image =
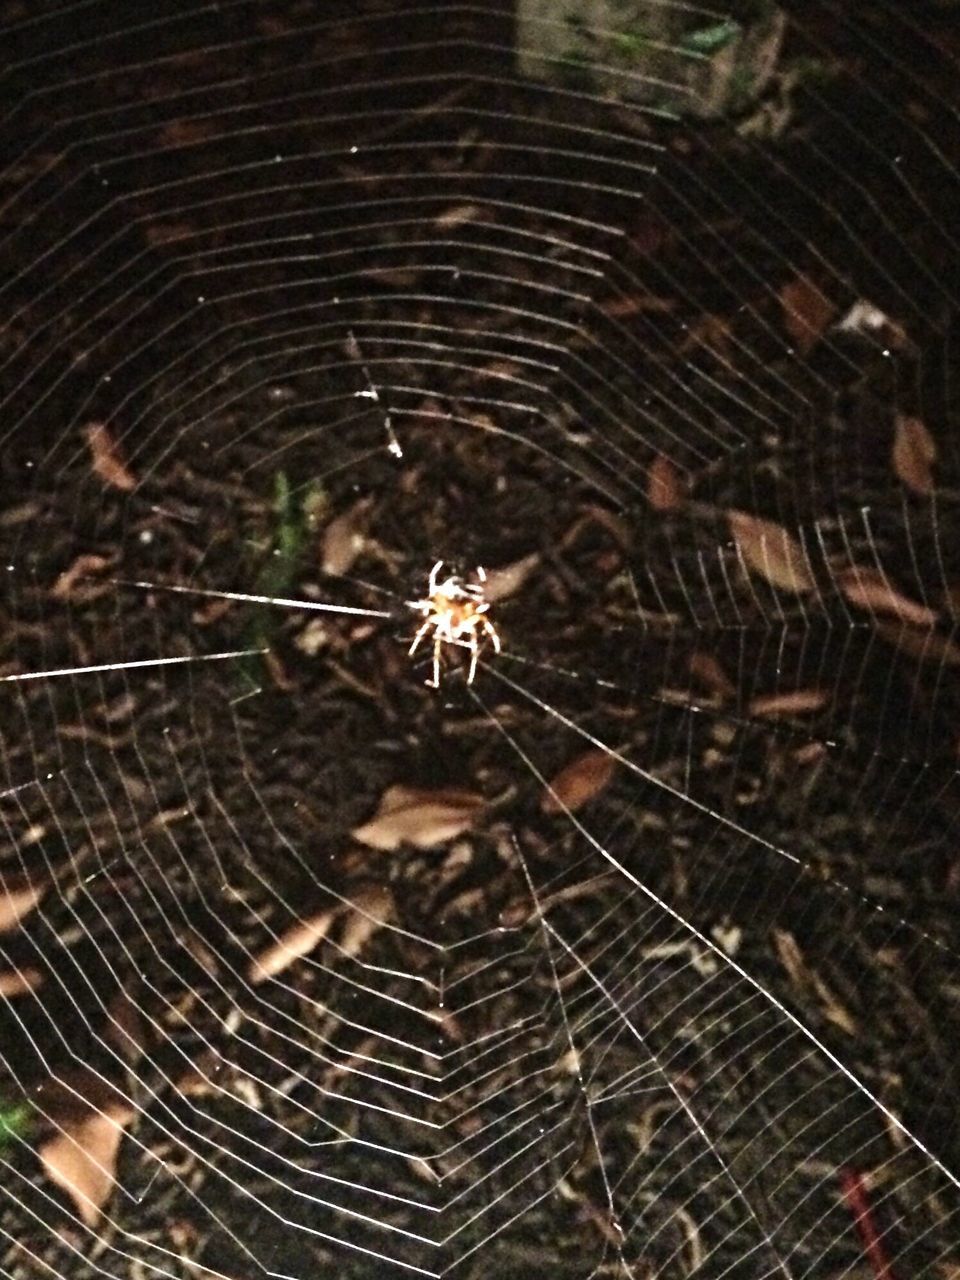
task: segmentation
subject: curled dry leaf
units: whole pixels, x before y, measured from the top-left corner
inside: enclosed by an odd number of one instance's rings
[[[771,717],[795,715],[819,711],[828,702],[828,694],[823,690],[812,688],[782,693],[758,696],[749,703],[748,711],[751,715],[759,717]]]
[[[811,280],[802,275],[784,285],[780,291],[780,300],[784,310],[784,326],[802,354],[807,354],[821,337],[836,314],[836,307]]]
[[[386,886],[371,885],[354,893],[344,923],[339,947],[345,955],[352,957],[358,955],[375,932],[388,922],[393,912],[394,904],[393,896]]]
[[[858,299],[837,324],[836,328],[842,332],[853,333],[875,340],[879,340],[899,351],[910,351],[914,349],[914,345],[902,325],[866,299]]]
[[[321,546],[321,566],[325,573],[340,575],[348,572],[364,549],[366,521],[373,504],[373,497],[366,497],[358,500],[345,512],[331,520],[324,530]]]
[[[729,528],[738,550],[747,567],[766,579],[772,585],[782,590],[798,593],[812,591],[815,585],[803,548],[780,524],[737,510],[729,510],[727,514]]]
[[[934,625],[937,619],[937,613],[927,606],[905,597],[893,588],[884,574],[879,569],[852,565],[838,572],[837,582],[845,598],[854,606],[881,613],[892,614],[905,623],[917,627],[928,627]]]
[[[89,424],[84,430],[84,436],[91,454],[92,466],[96,475],[109,485],[120,490],[128,492],[136,488],[136,479],[126,466],[119,448],[106,424],[99,422]]]
[[[353,831],[354,838],[371,847],[390,852],[405,844],[411,844],[422,849],[430,849],[454,838],[470,827],[486,804],[482,795],[467,791],[454,789],[423,790],[396,785],[387,789],[373,818]]]
[[[836,326],[840,331],[867,334],[876,334],[889,323],[889,317],[872,303],[865,299],[858,299],[841,319]]]
[[[64,1125],[56,1135],[41,1144],[38,1149],[39,1158],[47,1175],[71,1197],[83,1222],[90,1228],[96,1227],[115,1183],[116,1162],[125,1127],[134,1119],[137,1111],[127,1102],[112,1102],[102,1111],[92,1110],[80,1120]]]
[[[484,598],[491,603],[510,597],[520,590],[540,562],[539,553],[532,553],[516,561],[498,568],[486,570],[486,577],[483,587]]]
[[[937,456],[936,443],[922,420],[916,417],[902,415],[897,418],[892,453],[892,461],[896,475],[906,487],[919,496],[929,496],[934,490],[932,468]]]
[[[629,548],[632,540],[630,527],[621,519],[605,508],[597,505],[587,505],[571,526],[561,537],[558,545],[561,551],[575,545],[585,530],[598,526],[606,532],[619,548],[625,550]]]
[[[110,584],[90,584],[85,581],[111,567],[113,559],[100,555],[91,553],[78,556],[69,567],[59,576],[51,589],[51,597],[60,600],[76,600],[82,602],[87,602],[103,594],[110,589]]]
[[[772,934],[775,948],[781,963],[794,986],[801,990],[813,990],[822,1002],[822,1011],[825,1017],[851,1035],[858,1033],[855,1019],[841,1004],[829,987],[814,969],[809,966],[793,934],[786,930],[773,929]]]
[[[598,749],[592,749],[580,755],[566,766],[550,781],[541,798],[541,809],[545,813],[575,812],[601,793],[610,783],[616,768],[616,758],[608,752]]]
[[[659,453],[654,459],[647,472],[646,496],[653,510],[662,512],[676,510],[684,504],[687,496],[687,484],[685,479],[668,457]]]
[[[11,879],[5,884],[0,885],[0,933],[10,930],[25,916],[37,906],[46,892],[46,884],[33,884],[23,881],[15,882]]]
[[[204,1049],[197,1054],[191,1064],[176,1081],[176,1089],[179,1094],[189,1097],[209,1095],[215,1088],[214,1079],[221,1069],[223,1062],[215,1050]]]
[[[249,980],[256,985],[280,973],[296,960],[308,954],[326,937],[336,913],[329,909],[296,922],[252,960],[248,973]]]
[[[702,651],[692,653],[690,660],[690,670],[692,677],[711,692],[721,698],[731,698],[736,692],[736,688],[715,656]]]

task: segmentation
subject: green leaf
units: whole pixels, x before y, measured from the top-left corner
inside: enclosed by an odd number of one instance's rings
[[[311,487],[302,492],[292,487],[284,470],[279,470],[274,477],[274,494],[272,506],[274,521],[264,559],[256,575],[253,590],[255,594],[267,596],[286,596],[290,594],[311,528],[311,513],[315,510],[317,490]],[[280,607],[252,606],[255,611],[247,631],[246,641],[250,648],[269,649],[280,623]],[[239,660],[241,683],[245,692],[259,686],[260,658],[253,656]]]
[[[619,54],[634,58],[645,56],[648,52],[650,47],[650,39],[645,35],[638,32],[621,32],[611,37],[611,45]]]
[[[256,581],[257,594],[283,594],[292,583],[303,548],[305,529],[305,521],[301,504],[292,490],[285,472],[281,470],[276,473],[274,480],[274,496],[273,509],[275,520],[267,558],[261,568]]]
[[[29,1105],[25,1103],[13,1103],[6,1106],[0,1103],[0,1150],[4,1147],[14,1138],[23,1136],[28,1129],[32,1118],[32,1111]]]
[[[739,36],[741,29],[740,24],[731,18],[690,33],[682,39],[681,46],[685,51],[703,55],[711,55],[722,49]]]

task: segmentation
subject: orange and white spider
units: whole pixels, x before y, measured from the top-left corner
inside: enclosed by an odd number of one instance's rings
[[[489,639],[495,652],[499,653],[501,649],[499,636],[495,627],[486,615],[490,605],[485,599],[483,584],[487,578],[482,567],[477,569],[478,583],[466,583],[454,573],[439,581],[444,562],[439,560],[430,571],[426,598],[408,602],[409,606],[424,615],[425,621],[416,633],[408,653],[413,656],[428,632],[433,631],[433,679],[426,681],[428,686],[438,688],[440,680],[440,661],[442,646],[447,643],[469,649],[471,655],[467,683],[473,683],[482,639]]]

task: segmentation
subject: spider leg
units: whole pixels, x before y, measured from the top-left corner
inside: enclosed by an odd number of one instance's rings
[[[433,624],[433,619],[428,617],[418,630],[408,650],[408,656],[412,656],[416,651],[425,635]]]
[[[441,569],[443,568],[444,563],[442,560],[435,563],[429,575],[428,596],[431,597],[435,595],[437,588],[436,580]]]
[[[498,654],[501,652],[501,643],[498,632],[493,624],[485,618],[482,621],[485,634],[489,637],[495,652]]]
[[[479,647],[478,638],[475,630],[471,632],[468,646],[470,653],[470,664],[467,679],[467,685],[472,684],[475,676],[478,659]]]
[[[426,683],[434,688],[439,688],[440,674],[440,655],[443,638],[438,627],[434,638],[433,657],[433,680]]]

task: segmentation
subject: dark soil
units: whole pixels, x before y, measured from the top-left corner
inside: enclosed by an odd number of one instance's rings
[[[0,936],[0,970],[38,968],[37,991],[0,1000],[0,1098],[36,1107],[25,1136],[0,1148],[3,1276],[377,1276],[407,1272],[466,1276],[955,1277],[959,1163],[957,863],[960,557],[957,12],[930,2],[906,20],[881,5],[804,4],[784,56],[803,68],[778,137],[753,137],[739,120],[699,126],[514,81],[508,20],[495,8],[293,3],[164,6],[155,27],[125,5],[23,6],[7,0],[2,135],[0,554],[0,675],[251,650],[244,657],[5,683],[3,687],[0,873],[54,883],[38,910]],[[456,655],[440,692],[425,687],[430,647],[406,656],[430,565],[500,568],[530,556],[537,568],[492,614],[504,644],[467,687]],[[61,1113],[47,1099],[52,1078],[99,1107],[105,1081],[134,1104],[105,1218],[89,1231],[37,1159]],[[393,785],[482,794],[484,820],[438,848],[374,851],[351,836]],[[331,937],[268,983],[250,982],[249,959],[297,921],[363,895],[387,886],[393,917],[352,957]],[[771,520],[803,542],[812,583],[791,592],[737,562],[730,512]],[[612,781],[576,814],[543,812],[544,785],[596,742],[618,753]],[[899,420],[919,418],[936,442],[935,493],[912,490],[891,460]],[[932,626],[852,602],[842,571],[852,563],[936,616]],[[338,603],[386,616],[331,615],[169,591],[163,585]],[[322,570],[330,522],[354,510],[364,549],[342,574]],[[134,487],[96,473],[84,429],[105,422]],[[668,510],[651,503],[650,468],[664,456],[681,488]],[[783,289],[800,280],[811,334],[792,332]],[[820,691],[814,710],[764,710],[764,698]],[[134,1006],[135,1054],[117,1041],[118,994]],[[860,299],[886,318],[872,329],[837,327]]]

